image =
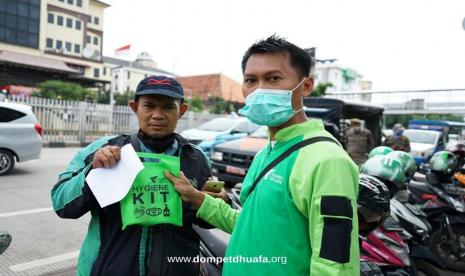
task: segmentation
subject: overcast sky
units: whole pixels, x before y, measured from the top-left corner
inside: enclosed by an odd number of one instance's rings
[[[171,0],[167,1],[151,0],[104,0],[112,6],[105,10],[104,21],[104,55],[113,56],[115,49],[130,42],[132,49],[130,58],[135,58],[138,52],[147,51],[152,55],[160,68],[182,76],[221,72],[241,82],[240,62],[244,52],[251,43],[275,33],[304,48],[317,47],[317,59],[336,58],[341,65],[351,67],[363,75],[365,79],[373,81],[373,89],[381,90],[465,88],[465,31],[461,25],[465,15],[465,0],[339,0],[196,0]]]

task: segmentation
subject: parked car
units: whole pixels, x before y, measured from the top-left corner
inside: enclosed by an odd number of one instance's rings
[[[231,187],[238,183],[242,182],[257,152],[264,148],[268,142],[267,131],[267,126],[261,126],[250,135],[244,138],[216,145],[212,153],[211,158],[212,174],[218,178],[218,180],[225,181],[227,187]]]
[[[42,147],[42,127],[39,123],[30,106],[21,104],[5,102],[0,102],[0,175],[4,175],[10,172],[15,167],[15,162],[21,162],[33,159],[39,159]]]
[[[211,150],[215,145],[229,141],[245,137],[254,131],[258,126],[250,122],[247,118],[241,117],[234,118],[226,117],[214,119],[203,124],[197,128],[186,130],[180,134],[191,142],[191,143],[196,144],[204,151],[208,158],[211,154]]]
[[[435,152],[443,150],[445,147],[445,138],[441,132],[433,130],[413,129],[406,129],[403,133],[409,140],[411,149],[410,153],[415,159],[417,166],[420,166],[421,164],[428,163],[429,160]]]

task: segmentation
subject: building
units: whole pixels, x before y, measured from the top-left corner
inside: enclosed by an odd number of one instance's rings
[[[109,5],[101,1],[92,0],[17,0],[15,1],[0,1],[0,86],[10,85],[32,87],[45,80],[54,79],[72,81],[87,87],[95,87],[101,89],[106,85],[110,85],[111,77],[103,62],[102,56],[104,11]]]
[[[318,62],[315,67],[314,78],[315,76],[315,86],[321,83],[331,83],[334,85],[326,90],[328,92],[353,91],[362,90],[362,75],[353,69],[346,67],[341,66],[336,63],[335,60],[332,60],[328,62]]]
[[[187,98],[198,97],[203,101],[207,101],[211,97],[219,97],[224,99],[225,101],[237,103],[243,103],[244,99],[242,93],[242,88],[240,83],[222,74],[210,74],[208,75],[189,76],[183,77],[178,77],[177,79],[183,87]]]
[[[104,66],[104,73],[112,75],[114,83],[114,92],[122,94],[126,91],[135,91],[139,82],[143,79],[151,75],[161,75],[174,78],[176,77],[174,74],[157,68],[153,58],[146,52],[142,52],[137,57],[135,61],[129,61],[103,56]]]

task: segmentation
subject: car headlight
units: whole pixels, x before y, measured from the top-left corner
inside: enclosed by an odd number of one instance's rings
[[[213,152],[211,158],[213,159],[211,160],[222,161],[223,159],[223,153],[221,152]]]

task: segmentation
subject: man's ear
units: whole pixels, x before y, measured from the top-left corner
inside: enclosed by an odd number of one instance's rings
[[[188,109],[188,105],[185,103],[181,103],[180,106],[180,114],[179,118],[180,118],[186,113]]]
[[[306,97],[310,96],[313,90],[314,82],[314,81],[313,77],[308,77],[304,82],[302,88],[303,86],[302,95],[302,96]]]
[[[138,102],[137,102],[133,100],[130,100],[128,104],[131,109],[133,110],[133,112],[137,114],[138,106]]]

